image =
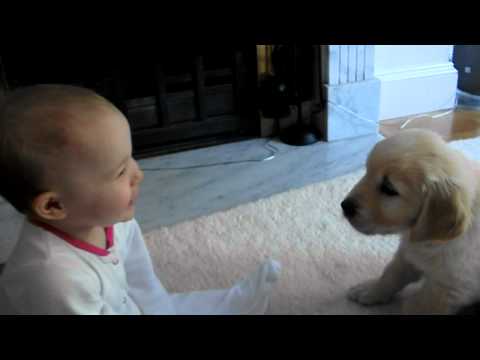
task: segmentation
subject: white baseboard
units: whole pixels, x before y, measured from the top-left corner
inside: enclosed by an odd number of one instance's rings
[[[379,79],[381,84],[380,91],[380,100],[379,119],[383,120],[440,110],[454,107],[455,103],[458,74],[452,63],[432,65],[433,66],[412,68],[394,72],[379,74],[375,74],[375,77]]]

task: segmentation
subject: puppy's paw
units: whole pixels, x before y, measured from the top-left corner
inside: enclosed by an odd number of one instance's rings
[[[402,315],[447,315],[454,314],[458,307],[451,306],[445,301],[441,301],[445,299],[440,296],[435,298],[422,297],[415,294],[405,299],[402,305]]]
[[[403,301],[402,306],[402,314],[405,315],[426,315],[431,314],[432,310],[429,311],[429,310],[413,297],[414,298],[408,298]]]
[[[348,291],[347,296],[350,300],[359,303],[363,305],[368,305],[383,304],[388,303],[391,299],[391,294],[383,289],[379,284],[378,280],[374,279],[360,284],[353,287]]]

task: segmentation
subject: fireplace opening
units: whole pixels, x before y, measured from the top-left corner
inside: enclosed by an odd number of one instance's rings
[[[17,87],[41,83],[60,83],[84,86],[93,89],[114,103],[126,116],[131,126],[134,157],[139,158],[191,149],[260,136],[260,119],[256,102],[257,80],[257,57],[255,45],[246,46],[210,48],[194,51],[164,48],[160,55],[126,59],[110,58],[96,58],[66,55],[62,56],[14,55],[1,56],[1,70],[4,75],[3,86],[8,91]]]
[[[118,56],[91,56],[78,54],[48,55],[29,54],[0,56],[0,89],[5,88],[9,91],[17,87],[41,83],[60,83],[84,86],[93,89],[111,101],[124,113],[131,126],[134,157],[140,158],[259,137],[278,136],[286,142],[301,146],[310,142],[285,140],[286,136],[294,135],[300,128],[300,135],[304,135],[304,128],[315,126],[323,138],[322,129],[324,101],[321,92],[320,59],[320,45],[302,45],[295,48],[290,45],[249,45],[245,46],[223,46],[190,49],[164,46],[160,54],[122,58]],[[262,47],[282,50],[283,55],[268,59],[259,51]],[[267,126],[273,118],[273,130]]]

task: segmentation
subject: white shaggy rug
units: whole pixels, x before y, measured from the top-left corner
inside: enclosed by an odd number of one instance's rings
[[[398,313],[400,297],[391,305],[363,307],[346,300],[346,292],[348,288],[362,281],[379,276],[396,249],[399,240],[393,236],[382,236],[368,237],[355,232],[342,216],[340,202],[365,171],[363,170],[332,180],[293,190],[235,208],[153,231],[145,235],[158,276],[169,291],[178,292],[226,287],[255,269],[265,257],[272,257],[282,263],[282,274],[272,294],[269,314],[389,314]],[[469,156],[480,160],[480,138],[453,142],[449,145],[465,152]]]

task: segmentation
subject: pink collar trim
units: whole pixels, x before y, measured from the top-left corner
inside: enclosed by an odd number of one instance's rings
[[[113,226],[109,226],[104,228],[106,236],[106,242],[107,244],[106,249],[101,248],[78,239],[72,237],[68,234],[48,224],[35,220],[31,220],[32,223],[52,233],[60,238],[64,240],[73,246],[91,253],[100,256],[106,256],[110,254],[109,250],[113,245],[114,241],[114,237]]]

